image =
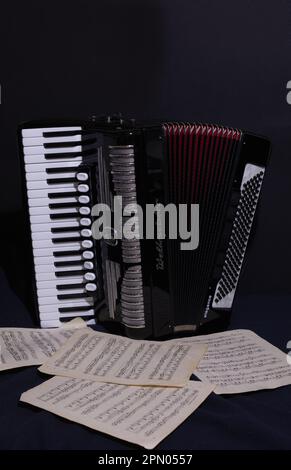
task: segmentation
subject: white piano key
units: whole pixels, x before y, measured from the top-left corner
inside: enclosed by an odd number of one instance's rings
[[[60,320],[61,317],[59,312],[57,311],[53,311],[55,312],[41,313],[39,315],[41,326],[43,328],[44,328],[44,324],[46,325],[45,328],[49,328],[51,327],[47,325],[53,325],[54,328],[56,322],[59,322],[59,326],[63,326],[63,324]],[[65,316],[62,318],[70,318],[73,316],[71,315],[69,316]]]
[[[76,145],[69,147],[47,148],[46,148],[42,145],[38,146],[26,147],[23,148],[23,152],[24,156],[38,155],[47,154],[60,154],[82,152],[85,148],[81,145]]]
[[[78,198],[77,194],[76,197],[55,198],[53,199],[46,197],[38,198],[34,198],[28,199],[28,206],[31,207],[48,207],[50,203],[51,204],[68,203],[76,204],[79,202]]]
[[[59,316],[60,320],[63,320],[67,318],[76,317],[84,317],[84,320],[86,320],[86,317],[93,316],[95,316],[95,312],[94,309],[90,309],[88,310],[78,310],[80,311],[75,310],[66,312],[59,313]],[[47,315],[47,318],[53,318],[53,315],[55,314],[49,313],[48,314],[44,314],[43,313],[44,317]]]
[[[54,289],[59,285],[61,286],[73,284],[79,284],[84,283],[85,280],[86,282],[85,276],[80,276],[80,274],[74,277],[75,276],[70,276],[70,273],[68,273],[68,277],[62,278],[64,277],[55,277],[49,280],[48,279],[44,280],[41,278],[41,274],[45,274],[46,273],[40,273],[40,274],[36,274],[36,284],[39,290],[40,289],[50,289],[54,288]],[[53,273],[49,273],[47,274],[51,274]]]
[[[65,321],[61,321],[58,319],[49,320],[43,319],[45,320],[40,321],[40,324],[41,328],[55,328],[63,326],[64,323],[66,323]],[[88,326],[97,324],[95,319],[91,319],[87,321],[84,319],[87,325]],[[70,316],[70,317],[74,317],[73,312]],[[82,315],[79,314],[75,315],[77,316],[77,317]]]
[[[63,318],[75,316],[78,317],[82,316],[80,317],[94,316],[95,314],[95,313],[94,309],[88,309],[90,310],[86,310],[74,311],[63,313],[59,313],[60,319]]]
[[[78,240],[76,236],[75,241],[70,238],[65,238],[65,237],[60,241],[56,242],[51,239],[52,238],[48,238],[41,240],[32,240],[32,244],[33,248],[50,248],[54,251],[62,251],[62,247],[63,248],[68,246],[77,248],[81,250],[82,249],[88,249],[93,247],[93,242],[90,243],[92,244],[87,243],[83,244],[85,240]],[[92,240],[87,240],[90,241]]]
[[[61,247],[49,248],[35,248],[34,251],[34,255],[35,257],[42,256],[54,256],[53,254],[56,252],[64,252],[77,251],[81,249],[81,247],[80,243],[71,243],[70,245],[66,245]]]
[[[43,145],[49,143],[60,143],[79,142],[83,139],[81,134],[76,134],[76,135],[57,137],[45,137],[41,136],[35,137],[23,137],[22,139],[22,143],[24,147],[31,146],[36,146]]]
[[[51,184],[47,183],[47,181],[43,180],[40,181],[28,181],[26,185],[27,186],[27,190],[39,190],[46,189],[48,192],[53,193],[55,189],[60,189],[65,190],[61,192],[65,192],[75,191],[77,188],[79,191],[79,187],[77,183],[71,182]],[[89,187],[88,190],[89,192]]]
[[[40,240],[44,240],[59,239],[59,238],[63,239],[73,237],[80,237],[82,236],[81,231],[63,232],[65,233],[59,232],[61,233],[53,233],[50,231],[46,231],[48,232],[40,232],[32,233],[31,236],[33,241]]]
[[[80,254],[76,255],[62,256],[56,258],[52,256],[48,257],[44,256],[34,256],[34,261],[35,267],[37,266],[46,265],[50,265],[50,264],[54,265],[54,262],[78,261],[83,262],[83,256]]]
[[[67,162],[69,158],[71,160],[69,161],[79,162],[83,162],[83,156],[78,154],[73,156],[68,154],[67,158],[65,155],[60,157],[46,159],[44,154],[34,155],[35,154],[32,155],[24,155],[24,158],[25,164],[35,164],[44,163],[50,161],[51,163],[56,162],[60,162],[64,161]]]
[[[36,265],[35,268],[35,273],[38,274],[42,273],[43,274],[49,274],[53,273],[55,277],[56,278],[57,278],[55,274],[55,273],[60,272],[64,272],[64,271],[68,272],[68,276],[71,270],[72,271],[81,270],[85,270],[88,268],[85,268],[84,264],[80,259],[80,263],[79,263],[75,265],[62,266],[58,266],[56,267],[53,261],[51,264],[43,265]]]
[[[32,245],[34,249],[43,248],[50,248],[54,250],[55,251],[59,251],[54,248],[60,249],[59,248],[61,249],[69,245],[76,248],[77,249],[87,248],[91,248],[93,244],[90,246],[87,244],[85,244],[89,246],[84,246],[82,242],[65,241],[60,243],[55,243],[50,239],[47,239],[43,240],[32,240]]]
[[[73,279],[77,282],[81,278],[80,282],[86,281],[85,274],[81,276],[80,274],[73,275],[72,272],[74,270],[68,271],[48,271],[48,270],[45,272],[36,272],[35,274],[35,278],[37,283],[42,282],[46,282],[63,283],[60,281],[66,280]],[[68,275],[59,277],[55,275],[57,272],[61,272],[62,273],[64,272]],[[76,267],[75,271],[79,271],[78,267],[77,269]],[[80,267],[80,270],[82,270],[82,267]]]
[[[50,179],[55,179],[72,178],[76,178],[76,182],[78,182],[77,177],[77,173],[75,172],[66,172],[51,174],[53,173],[41,172],[32,172],[30,173],[26,173],[26,180],[27,182],[38,181],[46,181]]]
[[[71,193],[76,193],[76,197],[78,196],[77,187],[68,190],[67,188],[61,188],[57,187],[59,188],[54,189],[30,190],[27,191],[28,198],[40,198],[44,197],[49,198],[49,194],[56,193],[60,194],[60,197],[64,197],[65,200],[65,196],[61,196],[63,192],[64,193],[68,193],[67,192]],[[54,203],[54,198],[50,198],[51,203]],[[75,197],[75,194],[74,195],[73,197]]]
[[[45,133],[67,132],[79,131],[83,130],[81,126],[69,126],[65,127],[63,126],[61,127],[46,127],[38,128],[22,129],[22,137],[41,137]]]
[[[72,213],[79,214],[79,209],[78,207],[74,207],[56,208],[51,209],[50,207],[40,206],[37,207],[29,208],[29,213],[31,216],[36,215],[44,215],[63,214],[68,213],[68,214]]]
[[[45,329],[50,328],[57,328],[62,326],[64,324],[58,319],[48,320],[44,319],[40,321],[40,324],[41,328]]]
[[[42,314],[40,316],[41,323],[44,322],[51,322],[60,321],[61,327],[65,322],[60,320],[65,320],[66,318],[77,317],[85,317],[84,319],[87,317],[96,315],[95,314],[94,308],[89,310],[83,311],[82,310],[78,311],[74,311],[56,314],[55,312],[50,312]]]
[[[47,168],[48,169],[73,168],[80,169],[79,172],[82,168],[82,166],[79,162],[73,161],[67,161],[53,162],[49,162],[51,161],[47,159],[45,163],[25,164],[25,170],[26,174],[38,172],[39,173],[41,172],[46,173]]]
[[[78,213],[76,217],[68,218],[64,218],[56,219],[52,220],[49,214],[45,215],[46,214],[42,215],[31,215],[30,218],[30,223],[33,224],[38,224],[43,223],[48,224],[48,223],[57,221],[66,223],[66,220],[69,227],[71,223],[74,222],[78,221]]]
[[[56,296],[52,296],[50,297],[38,297],[38,303],[40,307],[46,305],[53,305],[58,304],[59,309],[61,306],[66,307],[69,305],[67,304],[71,304],[77,299],[66,299],[58,300]],[[92,306],[94,301],[93,297],[86,297],[87,300],[91,299],[92,304],[91,304]]]
[[[75,227],[81,227],[80,220],[75,219],[77,220],[71,221],[71,219],[70,218],[70,223],[68,223],[61,221],[62,222],[57,221],[49,223],[35,223],[31,224],[31,228],[32,232],[45,232],[49,231],[53,228],[67,228],[69,232],[69,229]],[[65,233],[67,232],[62,232]]]
[[[66,301],[64,305],[62,305],[63,301],[57,301],[53,304],[41,305],[39,308],[39,312],[44,314],[45,313],[54,312],[58,312],[59,308],[66,307],[66,308],[83,307],[91,307],[95,304],[92,297],[90,302],[86,299],[75,299],[75,301],[67,302]]]
[[[85,294],[87,290],[83,287],[64,290],[59,290],[52,288],[48,289],[38,288],[37,286],[37,291],[38,299],[42,298],[43,297],[49,297],[53,296],[57,297],[59,295],[64,295],[81,294]]]

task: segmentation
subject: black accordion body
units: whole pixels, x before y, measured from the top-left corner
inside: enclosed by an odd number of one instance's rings
[[[127,335],[134,338],[161,337],[177,333],[213,331],[223,328],[227,325],[244,260],[257,206],[270,148],[269,142],[263,138],[224,126],[183,123],[160,123],[141,124],[116,118],[106,118],[83,122],[31,122],[20,127],[19,137],[24,177],[28,219],[28,229],[32,250],[32,270],[36,311],[42,327],[54,327],[76,316],[81,316],[90,324],[100,321],[113,321],[123,325]],[[92,235],[93,220],[92,207],[98,203],[107,204],[113,212],[113,196],[122,196],[122,204],[137,204],[146,211],[146,204],[169,204],[199,204],[199,245],[191,250],[181,250],[181,239],[159,238],[154,226],[154,238],[116,238],[96,240]]]

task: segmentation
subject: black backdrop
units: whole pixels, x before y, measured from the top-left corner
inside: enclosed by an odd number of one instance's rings
[[[29,0],[21,2],[11,0],[5,5],[1,4],[1,25],[0,34],[1,64],[0,147],[1,163],[0,172],[1,246],[3,258],[9,264],[9,253],[6,248],[11,237],[21,247],[21,233],[18,229],[21,201],[20,175],[17,154],[16,128],[19,122],[32,119],[68,117],[86,117],[92,114],[104,114],[119,111],[131,117],[194,120],[220,123],[254,131],[269,136],[273,144],[273,154],[265,181],[257,231],[241,286],[242,292],[291,293],[291,255],[289,245],[291,234],[289,207],[291,192],[291,108],[286,101],[286,84],[291,78],[291,2],[287,0],[128,0],[37,1]]]

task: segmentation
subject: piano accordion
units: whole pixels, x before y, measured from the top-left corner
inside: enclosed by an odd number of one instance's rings
[[[161,123],[139,124],[132,120],[127,121],[116,117],[82,122],[33,122],[22,125],[19,132],[20,154],[23,171],[28,224],[27,230],[32,250],[32,271],[35,306],[41,327],[56,327],[75,316],[81,316],[90,324],[100,321],[112,321],[122,325],[126,334],[133,338],[161,337],[178,333],[214,331],[224,328],[228,322],[252,229],[270,149],[269,140],[235,129],[216,125],[188,123]],[[122,204],[138,203],[143,209],[148,204],[199,204],[199,246],[192,250],[181,250],[179,239],[146,239],[96,240],[92,235],[92,207],[97,203],[104,203],[112,207],[113,196],[122,196]]]

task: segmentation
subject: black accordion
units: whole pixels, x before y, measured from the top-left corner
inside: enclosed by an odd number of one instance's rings
[[[269,140],[236,129],[215,125],[195,123],[139,123],[114,116],[86,121],[32,122],[22,125],[19,132],[20,156],[23,169],[27,218],[27,232],[30,240],[32,253],[31,259],[35,305],[41,327],[56,327],[76,316],[81,316],[89,324],[112,321],[124,327],[125,334],[133,338],[161,337],[174,334],[220,330],[227,325],[251,233],[270,150]],[[196,208],[195,229],[196,236],[192,249],[188,249],[184,238],[179,234],[174,238],[167,229],[164,237],[159,236],[159,210],[155,212],[149,228],[153,236],[116,236],[114,226],[107,226],[111,236],[98,239],[94,235],[94,225],[97,220],[95,210],[96,204],[108,207],[113,220],[115,213],[114,198],[121,202],[122,224],[129,222],[129,213],[123,215],[123,208],[140,206],[143,215],[134,211],[136,225],[146,224],[147,207],[184,207],[188,216],[192,207]],[[189,235],[189,217],[186,223]],[[164,222],[169,215],[165,211]]]

